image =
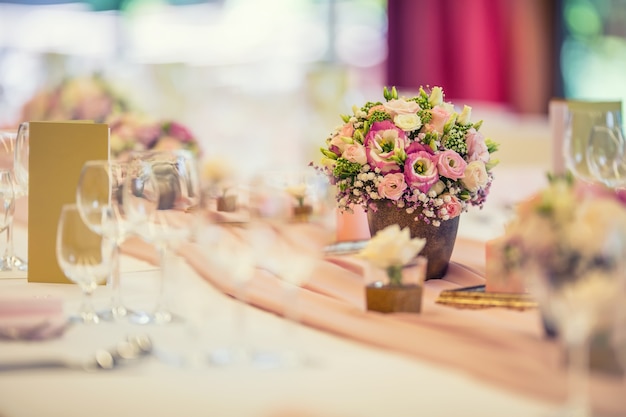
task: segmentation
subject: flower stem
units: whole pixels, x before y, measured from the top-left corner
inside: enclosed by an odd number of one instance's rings
[[[387,267],[386,271],[389,279],[389,284],[393,286],[398,286],[402,285],[402,266],[396,265],[391,266]]]

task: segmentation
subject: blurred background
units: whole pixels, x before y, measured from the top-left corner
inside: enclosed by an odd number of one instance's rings
[[[316,159],[325,138],[340,122],[339,113],[349,113],[352,105],[381,99],[383,85],[395,85],[408,95],[422,85],[440,85],[455,105],[469,104],[474,107],[474,120],[485,119],[484,130],[495,140],[512,146],[502,146],[500,159],[509,163],[523,162],[518,149],[528,149],[530,143],[549,144],[548,103],[551,98],[626,99],[626,0],[96,0],[65,2],[61,0],[0,0],[0,126],[12,126],[38,113],[23,111],[38,93],[70,79],[96,74],[126,99],[126,105],[157,117],[174,119],[190,127],[202,146],[203,156],[218,155],[251,169],[288,160],[297,165]],[[549,165],[551,156],[548,151],[529,157]]]

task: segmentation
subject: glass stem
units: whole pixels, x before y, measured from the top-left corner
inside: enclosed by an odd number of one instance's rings
[[[169,253],[166,245],[160,245],[159,249],[158,249],[160,261],[160,279],[157,298],[157,302],[155,308],[155,321],[163,323],[170,322],[172,317],[166,306],[165,293],[166,280],[168,279],[170,264],[168,259]]]
[[[590,417],[589,390],[589,337],[585,337],[579,340],[569,342],[568,347],[568,398],[567,403],[572,417]]]
[[[8,261],[9,262],[13,263],[14,252],[13,237],[13,221],[11,220],[7,226],[6,230],[7,234],[6,239],[5,257]]]
[[[113,266],[111,274],[111,289],[112,293],[111,298],[111,312],[114,319],[123,318],[128,313],[122,302],[121,291],[121,281],[120,258],[120,247],[116,242],[113,251]]]

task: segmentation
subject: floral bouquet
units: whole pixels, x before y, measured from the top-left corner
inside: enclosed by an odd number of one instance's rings
[[[92,120],[99,123],[104,121],[112,114],[123,113],[129,110],[128,101],[120,94],[102,77],[98,75],[87,77],[68,78],[52,88],[45,88],[38,91],[23,105],[20,117],[21,121],[40,120]]]
[[[540,267],[550,281],[550,285],[556,287],[567,284],[576,276],[587,275],[591,277],[609,272],[621,264],[621,260],[626,251],[626,207],[615,193],[608,192],[602,188],[574,182],[571,176],[549,177],[549,186],[517,206],[515,217],[507,224],[504,236],[498,242],[499,255],[503,276],[514,276],[530,267]]]
[[[110,127],[110,145],[112,155],[118,158],[123,158],[128,152],[148,150],[172,150],[183,149],[188,150],[197,155],[200,151],[198,144],[190,130],[179,122],[158,120],[136,113],[123,113],[110,116],[106,121]]]
[[[421,87],[416,97],[399,97],[395,87],[389,90],[385,87],[383,94],[386,102],[368,102],[360,108],[355,106],[352,115],[342,115],[343,123],[326,139],[326,147],[321,149],[323,155],[321,165],[315,168],[324,172],[337,187],[337,203],[341,211],[349,211],[356,205],[375,211],[377,202],[386,201],[410,213],[415,213],[416,219],[438,227],[442,222],[458,216],[471,205],[483,207],[493,179],[492,168],[498,163],[490,155],[497,150],[497,144],[486,138],[479,132],[482,122],[471,123],[471,107],[465,106],[459,114],[452,104],[444,101],[444,93],[441,87],[434,87],[429,91]]]
[[[107,123],[111,130],[110,146],[112,157],[123,158],[129,151],[181,149],[189,150],[196,155],[200,152],[198,143],[189,129],[177,122],[166,120],[156,120],[130,108],[128,99],[116,91],[105,79],[98,75],[93,76],[70,78],[51,89],[43,89],[35,94],[22,108],[20,120],[24,121],[35,120],[90,120],[100,123]]]

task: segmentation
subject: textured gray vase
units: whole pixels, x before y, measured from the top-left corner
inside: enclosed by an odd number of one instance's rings
[[[460,215],[454,218],[446,221],[442,221],[439,227],[434,226],[420,221],[415,221],[416,214],[409,214],[404,209],[400,209],[394,205],[385,201],[382,201],[377,204],[378,209],[375,213],[373,210],[368,210],[367,215],[371,236],[374,236],[377,231],[381,230],[390,225],[397,224],[403,229],[409,227],[412,239],[416,237],[426,238],[426,245],[420,254],[428,259],[426,275],[426,279],[433,279],[442,278],[446,274],[456,239]]]

